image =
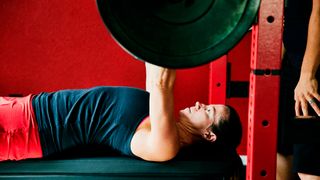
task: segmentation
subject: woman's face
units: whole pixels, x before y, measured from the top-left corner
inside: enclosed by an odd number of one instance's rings
[[[180,111],[180,116],[181,116],[185,118],[197,129],[201,131],[207,130],[212,124],[218,124],[220,119],[228,119],[229,115],[229,110],[227,106],[223,105],[208,105],[197,102],[196,102],[194,106],[190,107],[188,107]]]

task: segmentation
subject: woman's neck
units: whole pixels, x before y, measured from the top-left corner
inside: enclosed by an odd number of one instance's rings
[[[177,124],[178,133],[180,141],[180,146],[182,147],[187,146],[193,143],[197,138],[195,134],[197,133],[193,131],[195,131],[194,128],[192,128],[191,124],[182,119],[180,119],[180,120]]]

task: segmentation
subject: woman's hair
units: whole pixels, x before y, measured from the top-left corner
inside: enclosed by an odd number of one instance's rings
[[[229,118],[227,119],[220,119],[218,125],[213,125],[211,126],[213,133],[215,133],[217,137],[217,139],[215,143],[220,144],[226,147],[235,148],[241,143],[242,135],[242,128],[240,118],[238,114],[234,108],[228,105],[227,106],[229,110]]]

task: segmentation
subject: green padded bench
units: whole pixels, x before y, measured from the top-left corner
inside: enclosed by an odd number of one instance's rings
[[[183,180],[194,179],[229,179],[234,176],[242,176],[241,172],[243,168],[241,160],[235,151],[228,151],[224,150],[220,151],[200,148],[197,150],[190,148],[180,152],[176,158],[170,161],[162,163],[147,162],[142,160],[132,158],[118,155],[114,152],[112,152],[96,148],[84,148],[71,150],[57,156],[44,159],[27,160],[16,162],[12,161],[0,162],[0,178],[11,179],[15,178],[40,179],[114,179],[118,180],[131,179],[179,179]]]

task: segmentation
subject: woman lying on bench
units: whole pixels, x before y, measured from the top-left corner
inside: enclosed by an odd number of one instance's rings
[[[175,120],[174,113],[173,89],[175,80],[175,71],[146,63],[146,82],[147,92],[139,89],[127,87],[97,87],[89,89],[65,90],[49,93],[43,93],[21,97],[0,97],[0,160],[17,160],[46,157],[80,145],[106,145],[126,155],[141,158],[148,161],[166,161],[174,158],[181,148],[200,141],[207,141],[228,147],[235,148],[240,144],[242,132],[239,117],[233,108],[223,105],[206,105],[198,102],[193,106],[179,111],[179,119]]]

